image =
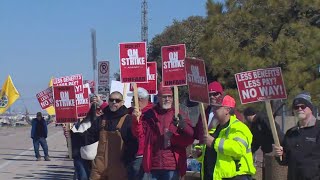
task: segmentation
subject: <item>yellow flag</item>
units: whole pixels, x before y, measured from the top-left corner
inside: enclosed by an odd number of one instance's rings
[[[9,75],[5,83],[3,84],[2,89],[0,95],[0,114],[4,113],[19,97],[20,96],[19,93],[15,87],[10,76],[11,75]]]
[[[49,106],[51,107],[46,108],[47,113],[50,115],[55,115],[55,110],[54,106]],[[49,87],[52,87],[53,85],[53,78],[51,78],[49,83]]]

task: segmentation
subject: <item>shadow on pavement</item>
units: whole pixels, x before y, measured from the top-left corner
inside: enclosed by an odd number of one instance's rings
[[[33,159],[24,159],[18,158],[20,159],[8,158],[3,158],[4,160],[13,161],[36,161]]]
[[[49,165],[43,165],[49,170],[38,170],[40,171],[35,170],[32,173],[32,175],[27,175],[17,174],[17,176],[13,178],[15,179],[45,179],[49,180],[53,179],[62,180],[71,180],[73,179],[74,171],[73,167],[67,166]]]

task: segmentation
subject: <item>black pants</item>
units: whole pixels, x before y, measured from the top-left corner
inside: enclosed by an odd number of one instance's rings
[[[251,175],[240,175],[230,178],[223,178],[223,180],[252,180],[252,179]]]

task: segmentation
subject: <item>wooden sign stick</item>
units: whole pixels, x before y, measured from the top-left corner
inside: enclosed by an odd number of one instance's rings
[[[134,100],[135,108],[139,110],[140,110],[139,107],[140,109],[139,104],[138,95],[138,91],[137,84],[135,83],[133,83],[134,96]],[[141,117],[137,117],[137,121],[139,122],[139,118]]]
[[[178,118],[179,110],[179,100],[178,93],[179,95],[178,90],[178,86],[174,86],[174,103],[175,113],[175,117]]]
[[[203,103],[199,103],[200,109],[201,118],[203,126],[203,135],[206,136],[208,135],[208,127],[206,118],[205,111]]]
[[[72,147],[71,134],[70,132],[72,127],[72,123],[69,123],[65,124],[64,122],[63,127],[66,127],[68,133],[67,142],[68,151],[69,159],[72,159]]]
[[[271,130],[272,132],[273,137],[275,145],[278,146],[280,146],[280,144],[276,128],[274,119],[271,106],[270,101],[271,100],[266,100],[268,101],[265,101],[266,108],[269,121]],[[280,157],[280,160],[282,160],[282,157]]]

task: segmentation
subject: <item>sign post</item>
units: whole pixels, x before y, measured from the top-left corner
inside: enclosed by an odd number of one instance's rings
[[[98,62],[98,93],[107,96],[109,94],[110,90],[109,81],[110,83],[110,70],[109,61],[102,61]]]

